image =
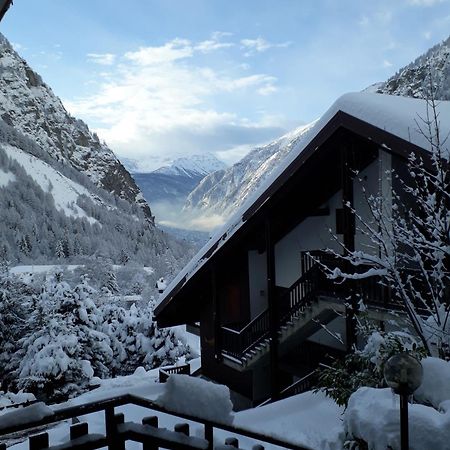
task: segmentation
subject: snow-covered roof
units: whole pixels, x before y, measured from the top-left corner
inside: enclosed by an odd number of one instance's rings
[[[430,145],[427,139],[427,134],[420,131],[419,127],[425,130],[425,125],[422,120],[432,113],[425,100],[380,94],[360,92],[346,94],[340,97],[308,131],[304,133],[290,153],[262,184],[233,215],[209,240],[175,278],[160,297],[155,313],[157,317],[164,307],[179,290],[242,226],[248,218],[248,212],[257,200],[264,195],[269,188],[290,166],[337,113],[341,112],[345,113],[423,149],[429,149]],[[450,101],[438,102],[437,108],[441,136],[446,138],[450,133]],[[379,145],[386,144],[379,141]]]

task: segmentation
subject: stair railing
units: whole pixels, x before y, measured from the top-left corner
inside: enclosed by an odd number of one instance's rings
[[[295,320],[299,313],[303,312],[310,303],[318,286],[319,278],[324,277],[317,263],[311,265],[308,270],[281,295],[276,302],[278,309],[279,327],[286,325],[289,322]],[[245,354],[253,350],[263,341],[269,337],[270,329],[269,311],[267,308],[243,328],[239,330],[235,330],[227,327],[221,327],[222,335],[222,353],[226,356],[231,356],[241,362]]]

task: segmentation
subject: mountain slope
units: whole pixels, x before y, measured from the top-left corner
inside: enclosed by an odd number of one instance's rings
[[[59,99],[43,81],[15,51],[5,37],[0,34],[0,117],[9,125],[31,138],[45,150],[52,158],[63,162],[84,173],[98,186],[128,201],[138,203],[145,213],[148,219],[152,220],[151,212],[139,189],[130,175],[108,147],[99,141],[98,137],[90,131],[85,123],[69,115]]]
[[[218,213],[225,220],[261,183],[282,160],[286,156],[303,133],[301,128],[265,146],[256,148],[240,161],[225,171],[219,171],[204,178],[196,189],[191,192],[184,207],[184,211],[191,214],[196,212],[205,216],[211,216]],[[450,36],[447,40],[433,47],[397,73],[385,82],[375,84],[366,89],[368,91],[394,95],[425,98],[429,89],[429,73],[433,81],[435,92],[435,97],[440,100],[450,100]]]
[[[0,120],[0,241],[0,261],[6,260],[13,264],[56,263],[63,264],[76,262],[83,263],[97,259],[107,263],[123,264],[129,262],[149,265],[155,268],[155,272],[161,276],[173,275],[183,265],[190,253],[190,247],[177,241],[147,222],[143,210],[135,203],[131,203],[114,196],[94,185],[88,177],[62,162],[53,159],[32,140]]]
[[[148,173],[133,173],[134,179],[142,191],[145,198],[152,201],[152,208],[158,221],[164,221],[168,219],[167,214],[169,205],[172,212],[175,209],[181,209],[188,195],[200,182],[205,176],[217,170],[226,168],[226,165],[211,154],[205,154],[203,155],[194,155],[187,157],[174,160],[171,164]],[[141,164],[128,160],[127,165],[132,168],[136,169],[143,168]]]
[[[375,92],[387,94],[398,95],[419,98],[426,98],[430,88],[430,83],[429,76],[430,74],[434,85],[435,93],[435,98],[442,100],[450,100],[450,36],[448,39],[430,49],[424,54],[419,57],[413,62],[401,69],[393,76],[383,83],[376,86]]]
[[[310,124],[301,127],[266,145],[257,147],[237,163],[227,169],[214,172],[203,179],[200,183],[189,195],[183,208],[186,213],[192,213],[196,211],[210,215],[216,214],[222,216],[224,220],[238,207],[243,203],[246,199],[277,166],[282,161],[310,127]]]

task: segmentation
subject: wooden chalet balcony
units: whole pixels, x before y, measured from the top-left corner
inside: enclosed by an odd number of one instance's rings
[[[343,268],[343,261],[323,251],[314,251],[302,253],[302,275],[290,288],[281,290],[278,294],[275,302],[276,308],[275,314],[278,322],[278,333],[280,334],[288,327],[298,321],[319,297],[333,298],[343,303],[352,293],[357,299],[361,299],[365,304],[383,307],[390,305],[391,296],[388,288],[379,284],[379,277],[372,277],[359,280],[345,281],[342,285],[327,278],[322,268],[324,265],[330,268],[339,267]],[[222,334],[221,339],[223,355],[241,362],[245,359],[249,359],[269,343],[270,327],[270,310],[266,309],[241,329],[237,330],[225,326],[221,327]]]

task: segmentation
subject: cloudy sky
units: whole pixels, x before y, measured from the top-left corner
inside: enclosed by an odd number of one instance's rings
[[[211,151],[228,163],[235,162],[255,144],[266,142],[301,124],[315,120],[341,93],[360,90],[375,82],[384,80],[433,45],[450,35],[450,0],[444,0],[165,0],[17,0],[0,25],[1,30],[16,48],[62,99],[70,112],[86,121],[119,156],[138,159],[154,169],[173,158]]]

